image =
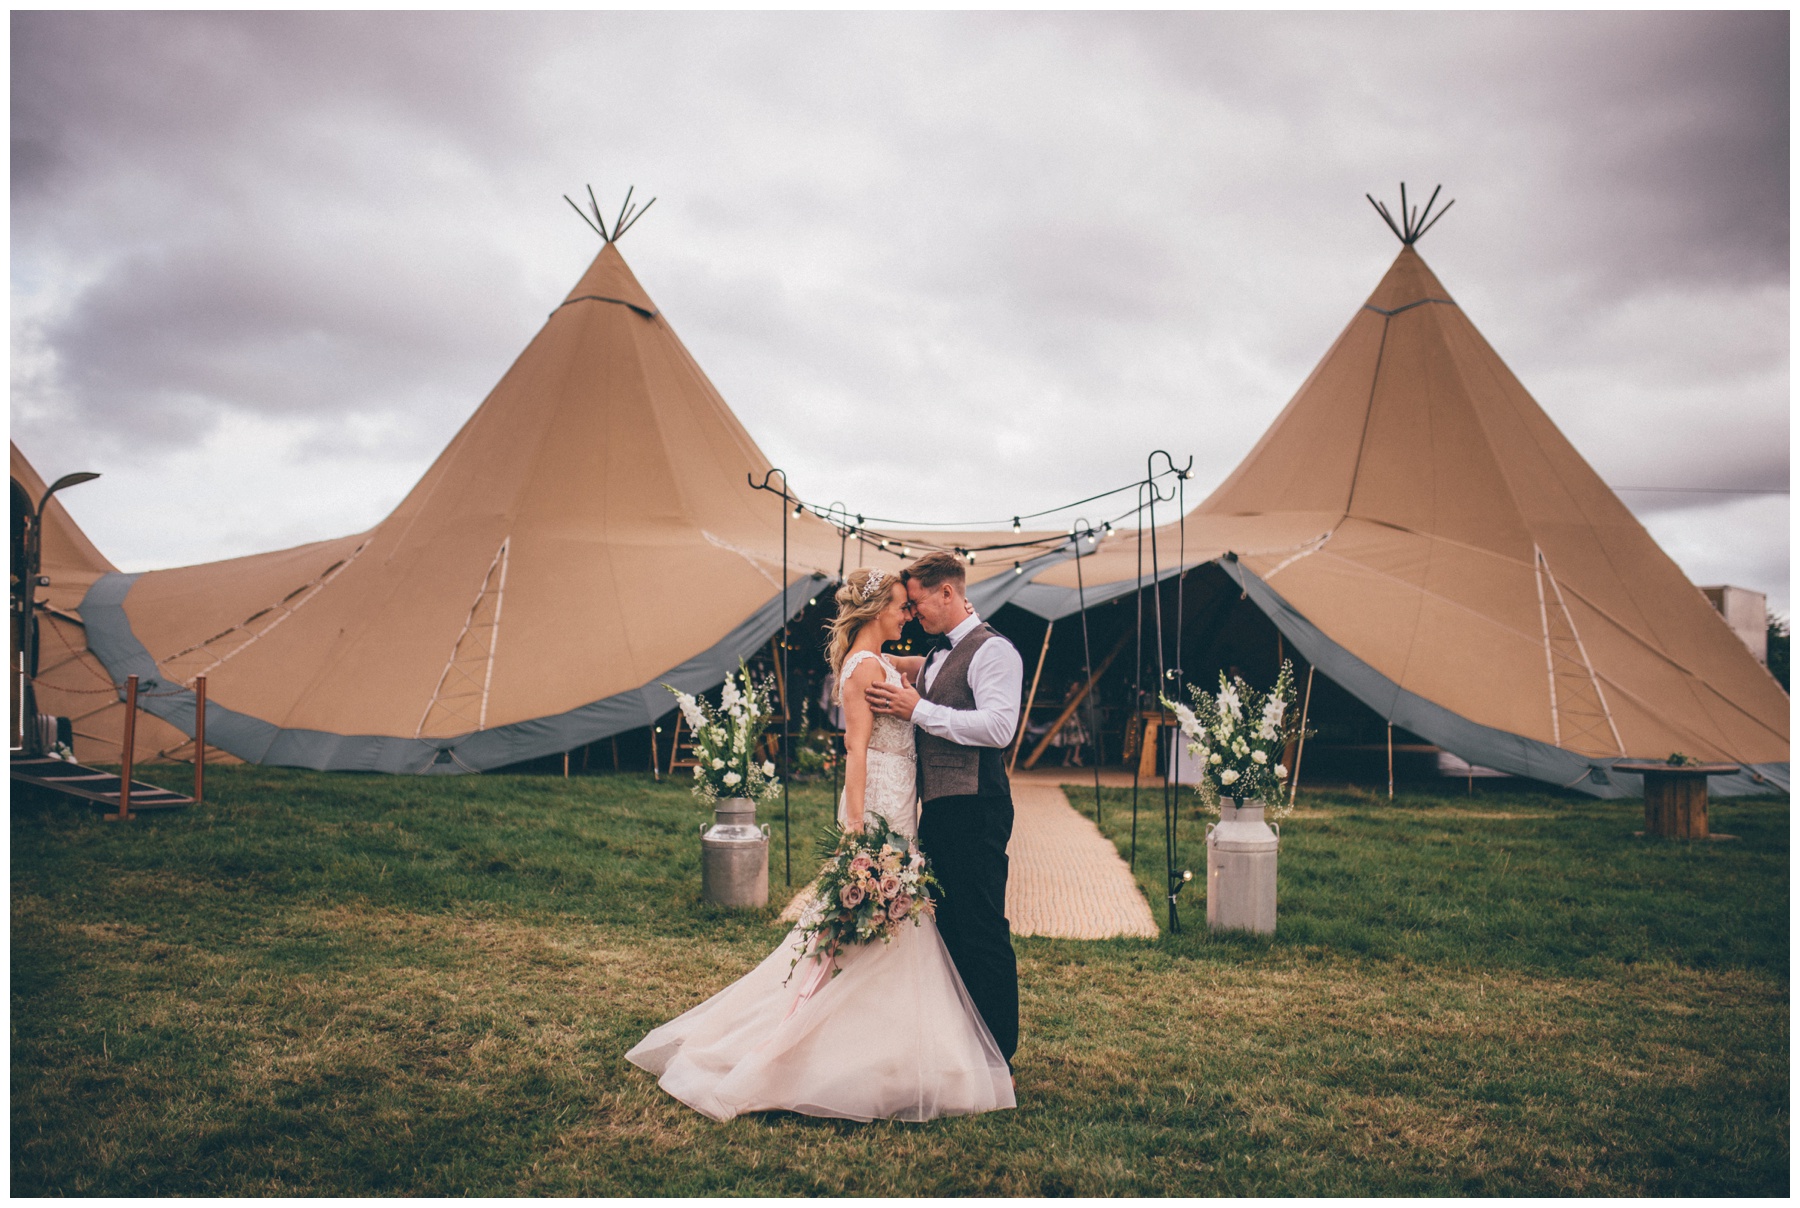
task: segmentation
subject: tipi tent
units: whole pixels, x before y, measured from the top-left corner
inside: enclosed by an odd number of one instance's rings
[[[35,685],[38,711],[72,720],[76,754],[87,759],[110,762],[118,759],[124,709],[112,680],[87,647],[78,607],[93,583],[117,571],[68,514],[60,496],[51,498],[42,517],[41,574],[50,581],[37,589],[39,664]],[[15,443],[10,453],[16,523],[25,510],[19,507],[18,494],[34,506],[43,496],[47,485]],[[147,750],[171,750],[183,744],[186,736],[166,723],[150,716],[139,721],[140,745]]]
[[[1713,779],[1714,792],[1767,791],[1788,786],[1788,698],[1705,599],[1551,422],[1408,243],[1374,292],[1274,423],[1231,476],[1186,518],[1185,567],[1217,560],[1302,655],[1379,715],[1476,764],[1609,796],[1638,790],[1639,778],[1606,771],[1616,761],[1684,755],[1743,764],[1746,773]],[[1122,532],[1081,559],[1088,603],[1137,588],[1136,537]],[[1013,601],[1047,618],[1077,609],[1075,567],[1066,563],[1045,569]],[[1173,573],[1179,536],[1171,525],[1158,532],[1165,572]]]
[[[116,682],[138,673],[148,710],[192,734],[195,676],[208,676],[208,741],[247,761],[322,769],[434,772],[480,771],[576,747],[649,724],[673,706],[664,682],[694,692],[715,686],[836,575],[844,549],[840,530],[807,512],[788,519],[785,590],[781,497],[752,491],[771,466],[695,362],[610,240],[534,339],[399,507],[371,531],[272,553],[128,576],[97,563],[78,605],[88,645]],[[900,566],[899,550],[878,555]]]

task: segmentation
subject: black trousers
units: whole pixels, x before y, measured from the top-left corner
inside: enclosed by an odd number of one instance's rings
[[[1003,1055],[1011,1062],[1018,1043],[1018,998],[1017,969],[1005,907],[1008,860],[1006,852],[1015,814],[1010,796],[954,796],[924,802],[919,825],[919,842],[944,890],[936,915],[938,929],[971,997]]]

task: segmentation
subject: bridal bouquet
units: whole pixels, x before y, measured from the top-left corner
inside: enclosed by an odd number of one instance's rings
[[[924,857],[880,815],[871,813],[864,831],[853,832],[832,828],[820,841],[824,862],[814,886],[814,899],[799,918],[800,943],[789,973],[810,950],[813,960],[830,962],[832,977],[837,973],[836,959],[843,946],[889,940],[908,922],[914,925],[935,910],[932,892],[940,888]]]
[[[1292,664],[1284,659],[1272,690],[1263,695],[1238,676],[1229,680],[1222,671],[1216,694],[1191,684],[1192,707],[1162,697],[1162,703],[1175,714],[1190,753],[1203,759],[1204,773],[1198,789],[1204,797],[1261,798],[1275,818],[1286,812],[1281,793],[1289,773],[1281,761],[1287,742],[1299,736],[1300,726],[1294,715],[1294,680]]]
[[[738,674],[726,678],[717,707],[668,685],[693,736],[695,763],[693,795],[708,804],[722,798],[766,799],[781,790],[773,761],[756,760],[756,749],[772,713],[773,686],[753,679],[742,660]]]

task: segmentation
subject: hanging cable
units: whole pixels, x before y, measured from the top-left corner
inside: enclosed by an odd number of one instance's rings
[[[1139,482],[1134,482],[1049,509],[993,519],[958,521],[918,521],[875,516],[858,516],[858,522],[903,526],[907,528],[978,528],[1010,526],[1013,532],[1019,531],[1021,521],[1041,518],[1068,511],[1105,498],[1131,491],[1140,486]],[[1163,471],[1164,476],[1173,471]]]

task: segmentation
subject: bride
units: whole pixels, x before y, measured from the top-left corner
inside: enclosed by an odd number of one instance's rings
[[[679,1101],[716,1120],[727,1120],[745,1112],[779,1110],[864,1121],[882,1118],[916,1121],[1015,1107],[1011,1072],[966,990],[928,914],[889,941],[848,946],[838,956],[835,978],[808,955],[790,970],[801,935],[797,928],[756,968],[703,1003],[651,1032],[625,1056],[661,1079],[659,1084]],[[916,837],[918,814],[912,726],[901,718],[874,715],[863,695],[870,685],[916,675],[924,660],[882,656],[881,644],[897,639],[911,609],[899,578],[883,570],[858,568],[836,592],[837,614],[830,627],[829,658],[845,714],[847,762],[837,821],[847,829],[860,830],[870,814],[880,814],[897,833]]]

